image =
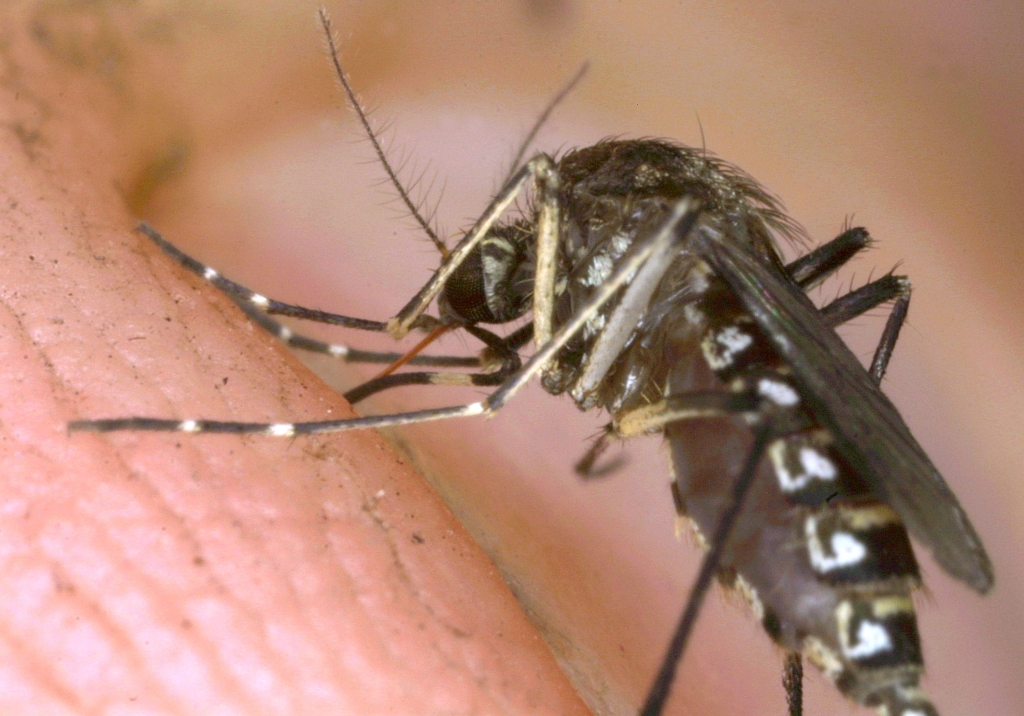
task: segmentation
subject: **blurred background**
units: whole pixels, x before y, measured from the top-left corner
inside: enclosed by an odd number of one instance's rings
[[[897,265],[915,284],[911,312],[884,387],[965,506],[996,563],[996,588],[983,599],[949,578],[922,554],[928,592],[917,600],[929,676],[924,684],[943,714],[1024,713],[1024,448],[1019,437],[1024,396],[1024,294],[1019,226],[1024,225],[1024,9],[1014,2],[848,3],[650,2],[639,8],[624,3],[528,0],[481,3],[396,1],[328,3],[345,64],[405,182],[452,241],[478,216],[508,169],[517,146],[550,98],[588,60],[590,72],[543,129],[534,148],[552,153],[609,136],[660,136],[700,145],[738,164],[777,194],[818,244],[836,236],[847,219],[869,228],[879,245],[814,296],[822,302]],[[37,3],[29,16],[36,39],[70,69],[100,77],[125,138],[119,187],[134,211],[187,251],[236,280],[277,299],[374,319],[390,317],[426,280],[440,259],[400,206],[335,83],[313,2]],[[680,610],[701,555],[674,535],[667,455],[655,438],[626,445],[627,467],[602,482],[583,485],[571,471],[603,417],[579,413],[567,398],[553,399],[535,386],[493,420],[416,426],[391,436],[412,455],[495,561],[596,713],[629,713],[643,696]],[[784,713],[780,654],[737,600],[711,595],[680,673],[671,713]],[[361,408],[368,413],[480,399],[474,391],[432,389],[387,394]],[[808,670],[807,714],[854,711],[821,676]],[[859,355],[869,359],[884,320],[878,314],[844,330]],[[316,362],[334,384],[348,388],[376,371]],[[361,346],[384,346],[378,338],[313,329],[309,332]],[[437,351],[477,351],[474,342],[450,336]]]

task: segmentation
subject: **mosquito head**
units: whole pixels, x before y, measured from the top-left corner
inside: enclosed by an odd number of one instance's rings
[[[529,249],[534,234],[524,221],[512,224],[495,226],[481,242],[472,250],[447,281],[438,299],[442,321],[447,323],[466,324],[480,323],[491,324],[507,323],[521,317],[530,307],[534,268]]]

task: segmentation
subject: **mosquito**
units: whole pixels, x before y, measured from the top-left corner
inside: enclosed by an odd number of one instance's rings
[[[787,650],[783,679],[791,716],[802,713],[802,655],[821,670],[851,700],[888,716],[938,716],[919,682],[924,665],[911,595],[921,581],[909,534],[927,548],[946,572],[983,594],[993,586],[993,569],[980,540],[958,501],[879,386],[909,310],[911,288],[906,276],[884,275],[818,309],[807,294],[873,242],[865,228],[852,228],[788,264],[781,259],[780,242],[802,240],[803,230],[786,215],[779,201],[743,171],[706,151],[663,140],[607,140],[557,156],[539,153],[521,162],[538,128],[580,75],[548,107],[522,146],[505,183],[477,222],[451,250],[431,229],[397,179],[342,68],[328,18],[319,14],[338,80],[400,197],[442,254],[440,267],[416,295],[388,322],[371,321],[285,304],[249,290],[184,254],[146,225],[140,230],[168,255],[230,296],[255,321],[293,346],[352,361],[393,362],[387,371],[345,394],[354,403],[380,391],[413,384],[493,386],[485,400],[462,405],[342,420],[272,424],[136,417],[72,422],[73,431],[143,430],[295,436],[494,414],[534,377],[551,394],[567,393],[582,410],[604,409],[612,419],[577,467],[583,475],[595,475],[600,454],[611,441],[660,432],[670,445],[676,510],[691,521],[707,552],[641,714],[661,714],[704,597],[715,579],[743,594],[773,640]],[[270,316],[285,316],[403,337],[415,329],[429,335],[405,356],[332,346],[293,332]],[[890,302],[891,310],[870,366],[866,370],[833,329]],[[479,358],[416,355],[434,337],[456,329],[468,332],[487,346]],[[530,321],[503,337],[482,326],[515,323],[529,314]],[[394,372],[403,363],[470,370]],[[532,188],[532,203],[508,219],[505,213]],[[519,353],[531,340],[536,349],[524,362]],[[438,316],[426,313],[436,300]]]

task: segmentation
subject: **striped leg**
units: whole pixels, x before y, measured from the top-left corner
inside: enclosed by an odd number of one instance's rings
[[[252,321],[294,348],[327,355],[346,362],[391,363],[401,357],[401,353],[364,351],[341,344],[323,342],[298,333],[271,318],[269,314],[283,315],[327,324],[377,332],[384,331],[385,323],[334,314],[280,302],[257,293],[223,276],[216,270],[203,264],[174,246],[153,229],[144,223],[136,228],[155,243],[162,251],[184,267],[228,295]],[[410,364],[440,367],[480,367],[480,359],[471,357],[443,356],[416,356],[410,360]],[[428,318],[423,324],[428,325],[437,320]]]
[[[550,359],[584,328],[586,324],[651,257],[664,251],[666,245],[686,240],[698,217],[697,203],[690,199],[683,199],[676,206],[653,236],[634,245],[610,278],[597,289],[585,305],[517,371],[484,401],[458,406],[363,418],[295,423],[258,423],[203,420],[172,420],[137,417],[102,420],[74,421],[68,424],[69,431],[108,432],[126,430],[202,432],[242,434],[264,434],[282,437],[357,429],[378,428],[461,417],[493,414],[502,407],[531,379],[539,373]]]
[[[387,375],[373,379],[345,393],[345,397],[350,403],[355,404],[374,394],[388,389],[409,385],[453,385],[491,387],[498,386],[521,368],[522,363],[516,351],[518,336],[513,334],[507,338],[502,338],[478,326],[469,325],[462,327],[487,345],[487,363],[496,367],[489,372],[467,373],[445,372],[410,372]],[[476,361],[473,367],[482,367],[482,359],[471,359]],[[408,362],[416,362],[414,357]]]
[[[276,321],[250,303],[236,302],[240,309],[255,323],[292,348],[330,356],[344,362],[390,364],[403,357],[403,353],[365,351],[342,344],[324,342],[299,333]],[[477,357],[463,356],[444,356],[416,355],[407,362],[413,365],[421,365],[437,367],[448,367],[481,368],[481,359]]]
[[[368,331],[381,332],[385,330],[385,323],[335,314],[277,301],[255,292],[220,275],[216,270],[201,263],[178,249],[145,223],[141,223],[136,229],[151,240],[165,253],[186,268],[222,291],[240,304],[248,304],[267,314],[287,316],[332,325],[336,325]],[[425,327],[432,328],[432,324]]]

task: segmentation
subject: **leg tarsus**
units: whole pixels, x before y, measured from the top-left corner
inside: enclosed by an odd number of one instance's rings
[[[685,420],[723,417],[755,411],[760,404],[760,399],[752,393],[739,393],[722,390],[699,390],[669,396],[662,400],[631,411],[618,418],[613,425],[618,438],[627,438],[662,429],[669,423]]]
[[[385,329],[385,324],[381,322],[340,315],[280,302],[257,293],[220,275],[216,270],[201,263],[182,251],[162,237],[159,233],[145,223],[140,223],[135,230],[145,235],[165,253],[191,272],[222,291],[237,302],[250,304],[257,309],[269,314],[282,315],[333,325],[337,325],[367,331],[380,332]]]
[[[503,368],[493,373],[422,372],[408,372],[391,374],[369,380],[346,392],[343,396],[353,405],[379,392],[398,387],[412,385],[436,385],[493,387],[501,384],[514,369]]]
[[[469,325],[462,327],[484,343],[498,363],[497,369],[490,372],[472,373],[437,372],[413,372],[382,375],[368,381],[346,392],[344,396],[350,403],[354,404],[384,390],[407,385],[453,385],[491,387],[500,385],[519,369],[522,364],[517,352],[507,344],[507,340],[478,326]],[[416,362],[415,356],[410,363]]]
[[[677,203],[653,237],[632,247],[611,277],[599,287],[577,314],[558,330],[555,336],[540,347],[529,360],[483,401],[457,406],[362,418],[292,423],[262,423],[198,420],[172,421],[138,417],[112,420],[75,421],[68,426],[73,431],[110,432],[116,430],[149,430],[249,434],[260,433],[281,437],[360,429],[371,429],[462,417],[493,415],[583,328],[588,320],[641,268],[648,259],[669,244],[685,242],[699,216],[699,204],[688,196]],[[416,311],[417,302],[425,296],[450,262],[446,262],[430,282],[417,295],[398,316],[408,313],[402,323],[404,332],[423,317],[422,311]],[[471,234],[479,234],[478,241],[500,211],[494,207],[503,202],[511,203],[521,185],[513,187],[507,187],[492,204],[492,210]],[[451,261],[464,249],[471,236],[467,236],[452,253]],[[483,333],[478,326],[467,327],[467,331]],[[531,172],[517,172],[524,182]],[[519,355],[509,349],[517,362]],[[396,323],[397,316],[388,323]]]
[[[854,255],[871,245],[871,238],[865,229],[858,227],[845,230],[836,238],[788,264],[785,268],[791,277],[804,291],[808,291],[833,274],[850,260]]]
[[[909,295],[909,283],[906,277],[889,274],[866,284],[838,298],[819,311],[827,326],[834,328],[851,320],[884,303]]]
[[[401,358],[403,354],[395,352],[386,352],[366,351],[339,344],[327,343],[293,331],[256,308],[250,304],[235,300],[236,305],[255,323],[290,347],[301,350],[330,356],[344,362],[355,363],[392,363]],[[418,355],[409,360],[409,364],[439,367],[456,367],[470,368],[482,366],[478,357]]]
[[[789,716],[803,716],[803,667],[801,654],[797,651],[789,651],[786,655],[784,664],[782,682],[786,694]]]
[[[869,372],[876,384],[880,384],[884,376],[903,325],[908,315],[911,289],[908,280],[902,278],[903,292],[897,299],[890,314],[875,352]]]

